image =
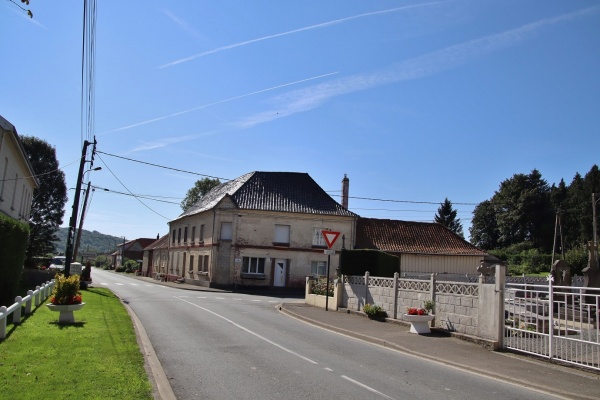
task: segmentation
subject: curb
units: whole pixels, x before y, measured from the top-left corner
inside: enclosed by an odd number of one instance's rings
[[[154,398],[157,400],[176,400],[175,396],[169,381],[166,375],[143,326],[135,313],[128,304],[127,304],[121,300],[121,303],[125,306],[134,324],[134,326],[139,345],[144,357],[145,362],[145,366],[153,386]]]

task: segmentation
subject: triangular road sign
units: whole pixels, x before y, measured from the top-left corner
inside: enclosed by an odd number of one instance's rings
[[[331,248],[341,233],[339,232],[330,231],[326,230],[322,230],[322,234],[329,249],[330,248]]]

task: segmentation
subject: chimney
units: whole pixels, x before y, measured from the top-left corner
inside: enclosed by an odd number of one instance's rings
[[[346,174],[344,174],[344,177],[342,181],[342,187],[341,204],[344,208],[348,209],[348,205],[349,185],[349,179],[348,179]]]

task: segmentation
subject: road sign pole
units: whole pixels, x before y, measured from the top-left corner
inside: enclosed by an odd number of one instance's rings
[[[326,311],[328,311],[328,307],[329,291],[329,285],[330,267],[330,255],[328,255],[327,266],[327,273],[326,292],[326,308],[325,306]]]

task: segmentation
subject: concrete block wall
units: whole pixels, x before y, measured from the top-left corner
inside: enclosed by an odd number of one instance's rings
[[[435,316],[435,326],[451,331],[457,332],[474,336],[478,336],[477,326],[479,309],[479,297],[460,295],[436,293]]]
[[[450,282],[440,282],[436,285],[435,276],[432,276],[430,281],[420,281],[412,279],[386,278],[370,278],[367,273],[364,277],[344,277],[343,293],[340,307],[360,311],[366,303],[380,305],[390,318],[401,319],[407,308],[423,308],[425,301],[433,299],[435,303],[435,326],[444,329],[474,336],[478,336],[478,321],[480,302],[478,290],[474,290],[473,285],[482,285],[481,280],[478,284]],[[396,280],[395,284],[390,284],[389,280],[393,281]],[[460,293],[475,293],[470,295]],[[375,287],[374,282],[380,283]]]

